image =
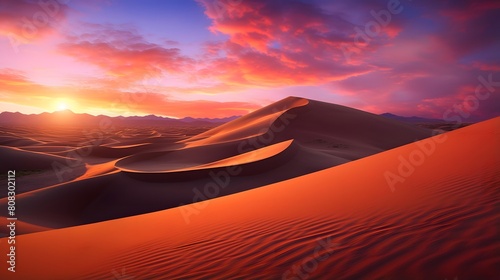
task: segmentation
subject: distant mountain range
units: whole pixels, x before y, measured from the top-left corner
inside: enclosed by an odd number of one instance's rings
[[[419,117],[415,116],[409,117],[400,116],[389,113],[384,113],[379,115],[390,119],[391,119],[409,123],[418,124],[434,124],[445,123],[445,121],[440,119],[432,119]]]
[[[215,126],[226,123],[239,118],[239,116],[235,116],[224,118],[198,118],[186,117],[181,119],[177,119],[153,115],[122,117],[124,116],[112,117],[102,115],[96,116],[88,114],[77,114],[69,110],[64,110],[51,113],[31,114],[28,115],[17,112],[4,112],[0,113],[0,125],[8,125],[45,124],[50,123],[54,124],[89,125],[97,125],[104,118],[111,120],[113,124],[126,126],[131,125],[147,125],[151,126],[162,125],[171,125],[184,126],[188,125],[205,126]],[[403,122],[415,124],[435,124],[444,123],[443,120],[418,117],[414,116],[410,117],[405,117],[396,115],[389,113],[384,113],[379,116]]]
[[[101,115],[95,116],[88,114],[77,114],[69,110],[64,110],[51,113],[31,114],[28,115],[17,112],[4,112],[0,113],[0,125],[35,125],[39,124],[80,125],[98,125],[103,119],[107,119],[113,122],[114,125],[120,125],[124,126],[133,125],[146,125],[150,126],[163,125],[184,126],[188,125],[205,126],[215,126],[234,120],[240,116],[235,116],[224,118],[193,118],[189,117],[178,119],[156,116],[157,115],[138,116],[122,117],[124,116],[112,117]]]

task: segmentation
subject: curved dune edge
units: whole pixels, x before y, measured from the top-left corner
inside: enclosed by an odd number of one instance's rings
[[[275,144],[238,155],[207,164],[201,165],[194,168],[195,170],[202,169],[216,168],[232,166],[242,165],[255,162],[264,160],[275,156],[282,153],[290,147],[294,141],[293,139]],[[192,169],[182,169],[178,171],[188,171]]]
[[[116,171],[115,164],[117,160],[113,160],[115,161],[106,162],[101,164],[96,164],[92,165],[86,164],[86,172],[82,175],[75,179],[73,180],[76,181],[82,180],[98,176],[99,176],[112,173]]]
[[[67,146],[55,146],[45,145],[41,145],[39,146],[24,146],[23,145],[22,150],[34,152],[51,153],[67,152],[73,149],[75,149],[74,148]]]
[[[16,234],[20,235],[23,234],[39,232],[50,230],[53,228],[36,225],[25,222],[21,220],[16,220]],[[0,235],[3,236],[8,236],[9,234],[9,228],[5,227],[1,227],[0,230]],[[0,219],[5,220],[7,220],[7,217],[4,217],[0,216]]]
[[[312,279],[452,279],[495,279],[499,275],[498,232],[496,225],[499,215],[497,210],[499,177],[497,147],[499,137],[500,117],[492,120],[404,146],[329,169],[253,190],[204,202],[153,213],[76,227],[18,236],[17,262],[22,265],[15,274],[0,270],[0,277],[11,279],[107,279],[118,273],[139,279],[229,279],[233,278],[276,279],[298,277],[293,267],[300,267],[317,253],[322,257],[306,275]],[[401,163],[401,157],[406,158],[423,150],[427,146],[428,156],[391,191],[384,174],[388,172],[396,173]],[[50,269],[55,263],[61,265],[56,269]]]
[[[15,135],[11,133],[7,133],[13,135],[11,136],[0,136],[0,145],[19,147],[35,145],[45,144],[45,142],[39,141],[28,137],[20,136]]]
[[[305,106],[309,104],[309,100],[304,98],[292,97],[288,97],[269,106],[262,108],[228,123],[222,125],[203,133],[182,141],[182,142],[187,144],[188,147],[217,143],[221,143],[242,140],[247,138],[259,136],[263,134],[269,129],[270,125],[288,111],[292,109]]]
[[[123,149],[139,147],[146,146],[150,144],[151,143],[139,143],[137,144],[123,145],[109,146],[109,145],[105,147],[108,147],[112,149]]]
[[[191,171],[208,169],[243,165],[255,162],[264,160],[275,156],[283,152],[289,148],[292,144],[294,140],[288,140],[248,152],[239,155],[204,164],[198,165],[188,168],[183,168],[168,170],[154,170],[154,163],[151,163],[151,169],[145,170],[146,169],[141,170],[128,168],[123,164],[116,163],[114,166],[122,171],[134,173],[168,173],[187,172]]]

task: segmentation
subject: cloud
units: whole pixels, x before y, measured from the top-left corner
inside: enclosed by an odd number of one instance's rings
[[[415,71],[399,72],[396,66],[393,71],[377,72],[354,78],[330,85],[333,91],[339,94],[357,97],[357,100],[346,104],[354,107],[376,113],[389,112],[406,116],[415,115],[443,119],[443,114],[448,110],[454,110],[455,106],[463,106],[468,99],[476,96],[476,88],[482,84],[481,96],[488,95],[487,101],[477,98],[479,106],[476,110],[471,111],[471,116],[468,121],[477,121],[492,118],[499,115],[500,95],[496,94],[500,91],[500,71],[495,72],[478,70],[471,71],[466,68],[437,68],[433,71],[426,72]],[[491,73],[493,92],[488,92],[481,81],[488,80]]]
[[[500,2],[493,0],[478,1],[468,0],[462,1],[451,1],[440,4],[429,1],[424,2],[427,8],[428,16],[432,16],[442,20],[441,21],[443,28],[439,38],[446,44],[451,47],[450,49],[458,55],[464,56],[476,52],[485,50],[485,48],[493,44],[499,45],[500,38],[495,31],[500,29],[500,23],[498,19],[500,16]]]
[[[469,1],[438,3],[434,1],[399,2],[401,13],[391,15],[390,22],[363,44],[357,44],[358,30],[365,31],[369,23],[376,21],[373,15],[387,9],[389,1],[367,1],[335,3],[328,1],[283,1],[279,0],[229,1],[197,0],[205,9],[205,14],[212,22],[210,30],[228,39],[207,42],[202,46],[204,52],[201,57],[189,57],[181,53],[181,45],[173,41],[165,41],[163,45],[149,42],[130,26],[86,25],[87,32],[71,37],[60,47],[60,51],[80,61],[96,65],[108,74],[108,88],[116,88],[153,77],[174,75],[186,84],[158,87],[165,92],[179,94],[216,94],[224,92],[237,92],[246,88],[272,88],[301,85],[327,86],[335,94],[358,98],[351,105],[375,111],[389,111],[401,114],[410,109],[416,114],[438,116],[444,109],[463,99],[464,88],[473,87],[478,76],[486,71],[497,71],[499,64],[484,56],[485,50],[499,42],[498,36],[488,36],[487,26],[498,16],[498,5],[493,1],[484,1],[480,4]],[[345,46],[352,47],[354,51],[350,57],[346,57]],[[496,113],[490,110],[476,114],[491,115]]]
[[[0,69],[0,94],[3,102],[31,106],[38,103],[46,111],[53,111],[59,99],[64,99],[75,106],[71,109],[79,113],[118,115],[136,115],[155,114],[164,116],[185,117],[205,117],[218,118],[246,114],[259,108],[259,105],[249,102],[219,102],[203,100],[183,101],[161,93],[150,91],[130,91],[119,90],[109,87],[104,87],[46,86],[38,84],[29,80],[24,73],[10,69]]]
[[[131,103],[130,107],[127,107],[127,103],[118,103],[117,107],[118,111],[130,109],[136,112],[141,112],[144,114],[154,114],[167,116],[184,117],[205,118],[203,117],[218,118],[239,115],[245,115],[261,107],[250,102],[221,102],[202,100],[185,101],[181,100],[175,100],[158,93],[146,93],[141,101],[137,103]],[[139,94],[137,93],[126,93],[125,95],[121,94],[121,98],[129,99],[128,97]]]
[[[458,104],[463,104],[465,98],[474,94],[480,76],[487,77],[492,73],[494,82],[500,80],[500,62],[497,50],[500,45],[500,37],[493,31],[499,28],[496,18],[500,17],[500,6],[497,1],[423,1],[405,3],[402,13],[393,17],[400,32],[388,41],[380,41],[368,52],[363,52],[356,56],[356,62],[362,65],[373,65],[376,69],[370,73],[327,84],[333,93],[358,99],[347,104],[362,109],[378,113],[389,112],[405,115],[417,115],[438,118],[442,118],[444,112]],[[488,101],[481,101],[479,108],[473,112],[470,121],[475,121],[499,116],[499,109],[495,109],[499,100],[493,92]],[[375,11],[384,6],[380,4],[379,8],[369,7]]]
[[[240,95],[233,100],[243,100],[250,91],[261,100],[274,101],[265,93],[305,85],[310,92],[315,88],[322,92],[331,91],[331,100],[374,112],[385,112],[440,117],[442,112],[460,102],[476,88],[478,76],[493,74],[493,80],[500,80],[500,58],[497,50],[500,46],[500,36],[494,31],[499,29],[500,5],[494,0],[431,1],[363,0],[359,1],[303,0],[197,0],[211,21],[209,31],[215,33],[214,40],[200,44],[200,49],[193,52],[193,46],[167,38],[151,42],[131,25],[92,24],[85,23],[71,31],[57,49],[57,55],[62,54],[84,64],[92,65],[87,72],[82,71],[81,83],[72,88],[50,87],[32,83],[19,73],[4,71],[0,77],[2,92],[24,94],[33,100],[42,96],[51,98],[65,92],[89,107],[107,106],[119,97],[147,91],[151,101],[135,105],[133,112],[165,114],[162,111],[171,111],[178,115],[184,110],[190,114],[228,109],[227,114],[240,114],[258,107],[250,103],[236,103],[199,101],[181,101],[183,94],[191,94],[190,100],[197,94],[212,95],[223,93],[220,98],[230,98],[231,94]],[[24,17],[31,18],[40,8],[36,1],[10,1],[0,0],[0,4],[10,9],[0,9],[0,34],[7,34],[22,26],[18,21]],[[402,12],[391,15],[389,22],[367,41],[360,43],[358,30],[366,31],[367,26],[376,20],[372,14],[383,12],[391,2],[399,3]],[[484,118],[498,115],[497,98],[491,97],[490,102],[483,103],[475,114]],[[58,14],[60,20],[64,21],[69,11],[67,6],[61,5]],[[48,26],[41,26],[35,39],[51,32]],[[345,46],[349,47],[350,56],[346,57]],[[41,93],[37,97],[30,92]],[[53,0],[42,0],[49,4]]]
[[[13,46],[23,43],[29,43],[42,37],[54,31],[57,26],[63,24],[68,16],[69,6],[60,3],[65,1],[47,0],[36,1],[20,0],[16,1],[6,0],[0,0],[0,35],[9,37]]]
[[[477,61],[472,64],[472,68],[479,69],[483,71],[489,71],[496,72],[500,72],[500,62],[495,62],[497,63],[491,62],[479,62]]]
[[[162,76],[165,73],[173,73],[188,72],[194,61],[190,58],[182,55],[179,48],[166,48],[161,45],[148,42],[137,32],[130,27],[118,27],[109,25],[87,24],[87,32],[74,36],[68,36],[67,41],[59,46],[60,53],[70,56],[79,61],[97,66],[104,71],[108,75],[127,84],[135,81]]]
[[[340,80],[370,72],[375,68],[369,65],[352,65],[346,61],[344,54],[341,49],[342,44],[352,43],[352,36],[354,25],[341,14],[323,9],[312,1],[226,1],[198,0],[205,8],[205,13],[212,21],[211,31],[229,36],[226,42],[216,45],[210,45],[210,53],[215,54],[225,53],[224,56],[214,57],[212,63],[204,72],[213,73],[220,79],[229,83],[265,86],[273,86],[297,84],[314,84],[323,83],[334,80]]]
[[[19,71],[12,69],[0,69],[0,92],[5,99],[10,95],[16,94],[27,93],[35,94],[38,92],[47,90],[44,86],[33,83],[27,79],[23,73]]]

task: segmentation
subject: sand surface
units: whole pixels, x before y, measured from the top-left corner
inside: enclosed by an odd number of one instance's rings
[[[212,129],[195,127],[137,127],[133,128],[108,126],[92,129],[83,129],[63,127],[47,130],[10,129],[7,137],[25,139],[16,147],[0,147],[10,152],[5,154],[7,159],[4,169],[28,170],[28,176],[20,177],[17,199],[19,220],[43,228],[61,228],[109,220],[163,210],[244,191],[304,175],[359,159],[431,136],[433,131],[402,123],[369,113],[342,106],[294,97],[289,97],[233,121]],[[0,207],[6,207],[7,200],[3,197],[0,201]],[[54,161],[62,161],[54,167]],[[0,234],[7,230],[0,228]]]
[[[19,270],[13,279],[112,279],[117,276],[135,279],[412,279],[494,279],[500,274],[498,232],[500,175],[498,150],[500,117],[442,135],[406,145],[334,167],[263,187],[235,194],[158,212],[92,224],[29,234],[19,236],[17,255]],[[388,172],[401,177],[396,184],[389,184],[386,177]],[[411,168],[405,169],[399,166],[407,159]],[[0,276],[7,276],[6,270],[0,270]]]
[[[97,279],[495,279],[500,273],[499,213],[500,159],[500,117],[433,137],[432,131],[350,108],[301,98],[290,97],[218,127],[123,127],[113,126],[94,128],[71,126],[45,128],[0,127],[1,172],[16,169],[16,241],[17,273],[12,274],[0,269],[0,279]],[[6,191],[0,195],[0,209],[7,209]],[[8,235],[8,227],[1,227],[0,237]],[[6,247],[7,238],[0,238],[2,248]],[[7,184],[5,176],[0,183]]]

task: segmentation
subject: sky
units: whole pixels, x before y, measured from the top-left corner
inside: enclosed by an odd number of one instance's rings
[[[468,0],[443,1],[425,0],[336,1],[330,0],[85,0],[0,0],[0,111],[17,111],[28,114],[69,109],[76,113],[103,114],[111,116],[155,115],[179,118],[188,116],[218,118],[246,114],[288,96],[296,96],[343,105],[378,114],[388,112],[404,116],[417,116],[450,120],[457,116],[474,121],[500,116],[500,2],[491,0],[478,1]]]

